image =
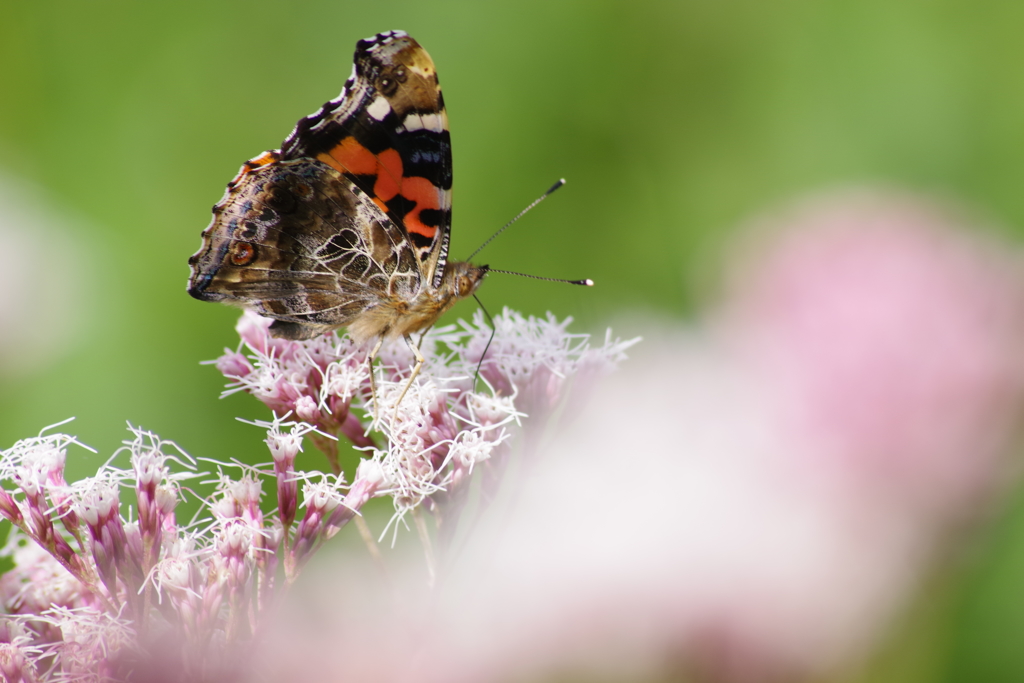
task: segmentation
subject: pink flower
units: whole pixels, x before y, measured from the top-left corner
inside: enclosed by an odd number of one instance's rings
[[[796,429],[815,444],[816,468],[829,468],[848,485],[861,485],[879,495],[893,495],[922,506],[960,507],[996,483],[993,473],[1015,430],[1024,384],[1024,356],[1018,350],[1024,331],[1024,284],[1018,258],[1009,256],[1004,245],[958,228],[960,223],[938,207],[909,197],[863,194],[827,198],[803,205],[781,222],[783,230],[769,233],[771,241],[748,253],[729,305],[729,335],[755,369],[788,399],[779,405]]]
[[[9,614],[38,614],[54,606],[60,606],[72,608],[96,604],[96,599],[86,589],[84,585],[65,570],[50,554],[22,534],[12,532],[3,553],[14,561],[14,568],[0,576],[0,597],[5,612]]]
[[[0,513],[18,527],[10,550],[18,566],[0,580],[0,599],[31,629],[24,639],[0,640],[0,670],[11,680],[69,680],[114,680],[162,678],[224,680],[255,671],[252,664],[287,586],[293,585],[318,548],[355,519],[376,561],[382,557],[359,514],[372,497],[388,497],[393,501],[396,537],[401,517],[412,510],[428,559],[427,575],[432,579],[436,568],[426,518],[432,515],[444,549],[449,548],[475,469],[502,470],[493,466],[496,454],[509,455],[508,444],[524,416],[514,404],[519,385],[511,382],[512,395],[477,394],[470,380],[477,364],[461,355],[460,342],[491,334],[480,322],[457,333],[449,327],[421,347],[428,359],[421,374],[410,383],[412,358],[407,346],[391,344],[381,350],[375,396],[364,349],[336,333],[297,343],[270,338],[266,321],[247,313],[238,326],[247,353],[227,351],[216,365],[230,380],[227,393],[246,390],[270,408],[273,419],[251,423],[266,431],[269,461],[259,465],[215,462],[216,475],[200,484],[217,484],[198,517],[183,526],[174,516],[178,501],[189,491],[180,482],[198,476],[198,463],[170,442],[136,427],[124,445],[131,469],[119,469],[109,461],[94,475],[68,485],[64,479],[65,449],[76,440],[60,433],[23,440],[0,454],[0,479],[12,485],[0,490]],[[523,356],[514,364],[515,383],[537,388],[539,418],[564,399],[576,363],[589,353],[616,362],[627,344],[613,341],[592,350],[583,335],[559,345],[564,323],[519,318],[521,330],[503,323],[502,334],[521,337],[504,345]],[[350,487],[342,474],[336,444],[342,435],[364,450]],[[306,438],[327,456],[331,474],[309,469],[299,456]],[[375,398],[388,405],[378,434],[370,434],[369,410]],[[264,483],[273,479],[276,505],[261,507]]]

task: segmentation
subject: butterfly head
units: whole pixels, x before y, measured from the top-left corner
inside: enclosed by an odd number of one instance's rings
[[[473,294],[489,271],[489,266],[476,266],[466,262],[449,262],[446,267],[445,278],[447,286],[441,288],[454,292],[457,299],[467,298]]]

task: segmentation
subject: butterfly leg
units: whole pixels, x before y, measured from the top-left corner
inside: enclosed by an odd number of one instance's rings
[[[410,335],[406,335],[404,338],[408,346],[414,355],[416,363],[410,376],[404,388],[395,405],[395,410],[392,422],[397,418],[397,413],[399,405],[411,386],[413,382],[418,375],[425,361],[425,360],[419,349],[419,345],[422,341],[424,335],[421,335],[419,341],[414,343]]]
[[[374,373],[374,369],[373,364],[384,341],[383,335],[378,338],[376,343],[367,358],[367,363],[371,388],[374,415],[371,429],[375,429],[379,419],[379,405]]]

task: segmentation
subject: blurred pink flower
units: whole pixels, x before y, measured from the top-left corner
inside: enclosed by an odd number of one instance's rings
[[[809,205],[759,235],[759,250],[749,250],[729,295],[700,328],[654,331],[630,363],[594,391],[588,408],[572,425],[559,428],[511,501],[493,507],[464,552],[438,578],[439,592],[416,601],[415,569],[397,605],[352,568],[331,567],[330,588],[310,586],[309,596],[283,624],[280,648],[295,656],[267,664],[267,671],[325,680],[473,682],[595,676],[603,680],[676,679],[732,683],[799,681],[839,675],[873,650],[963,518],[978,511],[1004,477],[1022,409],[1022,285],[1014,251],[990,237],[969,233],[927,201],[880,195],[838,196]],[[329,661],[315,656],[330,645]]]
[[[832,472],[847,485],[868,487],[854,495],[896,496],[908,504],[943,507],[948,513],[999,480],[992,471],[1016,429],[1024,380],[1024,354],[1019,352],[1024,333],[1024,291],[1019,256],[988,236],[969,232],[947,211],[925,201],[902,196],[863,193],[830,197],[803,205],[768,229],[768,242],[744,255],[727,308],[728,334],[772,389],[787,396],[778,406],[812,446],[808,453],[819,462],[798,464]]]

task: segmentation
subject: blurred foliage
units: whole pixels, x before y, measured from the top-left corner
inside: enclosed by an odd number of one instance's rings
[[[197,302],[185,295],[186,258],[196,250],[211,207],[243,161],[279,144],[296,121],[336,94],[349,73],[355,40],[382,30],[404,28],[428,49],[439,68],[452,127],[455,162],[454,257],[464,256],[559,176],[569,185],[485,251],[481,262],[541,275],[594,278],[598,284],[589,290],[494,275],[481,290],[486,305],[573,316],[591,331],[622,309],[685,316],[708,284],[724,237],[747,218],[799,194],[843,184],[887,184],[953,197],[1018,232],[1024,224],[1024,40],[1024,4],[959,0],[802,0],[498,2],[282,2],[183,0],[173,3],[0,0],[0,171],[42,188],[49,205],[66,216],[92,275],[81,310],[88,323],[69,330],[73,351],[31,377],[0,378],[0,442],[3,446],[74,414],[79,419],[67,429],[101,451],[95,458],[75,456],[70,473],[91,472],[125,437],[124,419],[175,440],[193,455],[225,459],[263,452],[262,433],[233,419],[265,416],[256,402],[241,396],[216,400],[223,381],[215,369],[197,364],[236,344],[234,309]],[[879,658],[905,681],[1024,681],[1024,504],[1017,502],[966,563],[965,576],[942,584],[924,639],[901,654],[931,663],[915,668],[891,651]],[[473,304],[462,303],[453,313],[468,316]]]

